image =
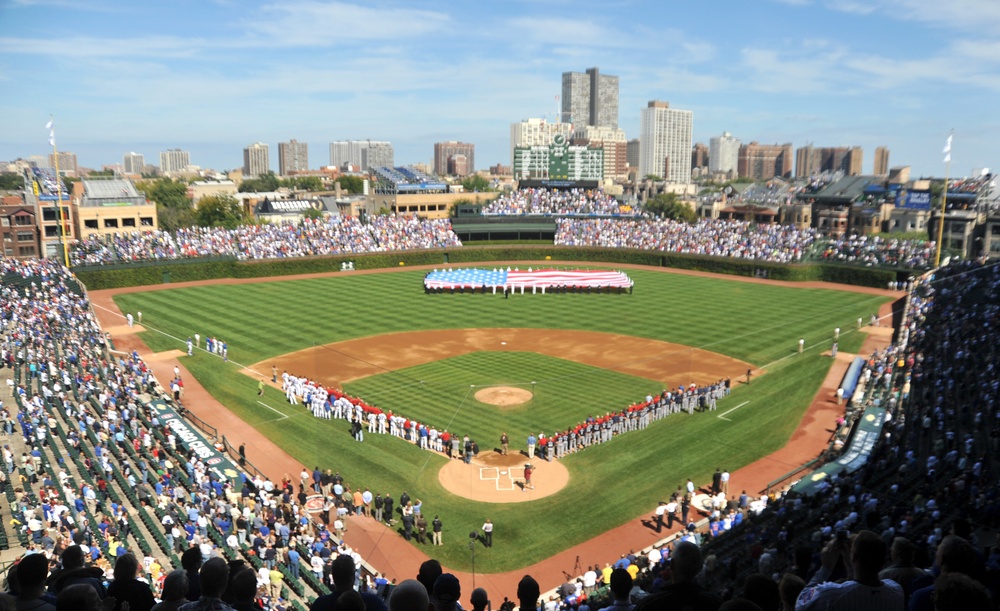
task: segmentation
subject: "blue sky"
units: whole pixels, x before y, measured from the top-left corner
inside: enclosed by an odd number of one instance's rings
[[[328,142],[340,139],[388,139],[394,144],[397,164],[432,160],[434,142],[453,139],[476,143],[477,170],[508,159],[509,124],[528,117],[555,116],[562,72],[596,67],[620,77],[620,123],[629,138],[638,136],[640,109],[652,98],[694,111],[695,142],[728,131],[743,141],[865,147],[864,171],[870,172],[875,145],[890,146],[892,165],[912,165],[915,175],[943,175],[941,148],[951,128],[955,130],[952,175],[967,175],[973,167],[1000,167],[1000,0],[722,0],[710,3],[643,0],[345,1],[210,1],[122,2],[115,0],[0,0],[0,160],[47,153],[45,122],[55,114],[59,149],[76,152],[82,166],[120,163],[122,154],[135,150],[156,164],[160,150],[177,147],[190,150],[192,163],[221,170],[242,166],[242,148],[258,140],[271,144],[271,167],[277,169],[277,142],[293,139],[308,143],[311,167],[328,164]]]

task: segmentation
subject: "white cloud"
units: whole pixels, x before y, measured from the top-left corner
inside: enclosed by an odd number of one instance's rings
[[[389,6],[358,5],[336,2],[299,1],[262,6],[258,14],[242,22],[242,27],[252,33],[266,37],[271,45],[298,46],[331,46],[343,41],[378,41],[410,39],[438,31],[447,26],[451,20],[450,16],[441,12]]]
[[[868,15],[873,13],[878,9],[869,2],[864,2],[852,0],[827,0],[826,5],[829,8],[841,12],[862,15]]]

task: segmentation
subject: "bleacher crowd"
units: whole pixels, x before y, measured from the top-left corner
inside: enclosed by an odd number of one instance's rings
[[[174,233],[164,231],[121,233],[107,241],[95,236],[73,245],[71,252],[71,265],[95,265],[115,263],[220,256],[233,256],[240,260],[249,260],[361,253],[461,246],[448,220],[424,220],[413,218],[389,216],[373,216],[370,223],[363,223],[355,217],[344,216],[327,219],[305,219],[297,224],[275,224],[243,225],[235,229],[195,227],[178,230]]]
[[[547,216],[637,216],[640,210],[622,202],[600,190],[571,189],[563,190],[540,188],[523,188],[511,192],[503,193],[482,208],[482,215]]]
[[[870,236],[851,234],[830,241],[821,255],[821,259],[858,265],[898,267],[917,269],[926,269],[932,265],[936,251],[936,243],[932,241],[906,240],[895,238],[886,238],[876,235]]]
[[[559,219],[554,243],[563,246],[595,246],[717,256],[785,263],[802,261],[816,237],[815,230],[800,230],[792,226],[774,225],[755,225],[742,221],[714,220],[701,220],[694,224],[670,220],[618,219]]]

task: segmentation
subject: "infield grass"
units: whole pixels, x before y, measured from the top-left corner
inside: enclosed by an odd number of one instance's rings
[[[655,394],[662,390],[661,383],[575,362],[527,352],[475,352],[418,366],[369,377],[346,384],[343,389],[350,395],[364,397],[369,403],[439,426],[459,435],[467,434],[485,450],[497,447],[500,431],[547,433],[564,430],[588,417],[604,413],[608,406],[625,406],[648,393]],[[532,399],[520,405],[504,407],[483,403],[475,399],[476,392],[490,386],[515,386],[533,393]],[[521,446],[519,438],[514,447]]]
[[[155,351],[183,348],[182,340],[196,332],[226,339],[232,364],[201,352],[184,363],[214,396],[301,462],[338,469],[349,483],[397,495],[403,490],[424,500],[425,512],[442,515],[446,545],[425,550],[451,568],[470,569],[467,534],[491,517],[496,525],[493,548],[476,552],[477,572],[505,571],[526,566],[644,514],[688,477],[705,483],[717,466],[733,471],[784,446],[829,369],[830,360],[818,353],[828,348],[833,327],[841,327],[841,351],[856,352],[864,336],[853,332],[855,319],[874,313],[887,298],[832,290],[778,287],[641,270],[629,272],[637,284],[634,295],[518,295],[506,298],[490,295],[424,295],[421,287],[422,271],[161,290],[118,295],[115,300],[123,312],[143,311],[144,341]],[[400,331],[500,326],[591,330],[634,335],[689,345],[748,361],[768,370],[749,386],[737,385],[730,397],[719,403],[719,413],[749,400],[725,422],[711,413],[672,416],[649,427],[565,458],[571,479],[567,489],[537,502],[499,506],[460,499],[442,489],[435,474],[445,459],[388,436],[368,435],[362,445],[350,438],[345,422],[319,421],[300,407],[289,406],[281,393],[268,387],[263,401],[291,417],[279,421],[277,413],[257,404],[256,381],[239,373],[239,365],[333,341]],[[627,400],[595,410],[617,409],[646,395],[631,382],[621,391]],[[472,373],[461,384],[495,384],[486,372]],[[517,430],[511,420],[509,433],[515,449],[529,430]],[[803,356],[794,355],[800,336],[811,348]],[[789,471],[799,465],[782,465]]]

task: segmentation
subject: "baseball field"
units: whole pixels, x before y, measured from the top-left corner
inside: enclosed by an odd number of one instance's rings
[[[442,516],[446,543],[432,553],[449,567],[469,567],[468,535],[490,517],[496,525],[494,548],[476,554],[478,572],[500,572],[526,566],[647,513],[688,477],[704,483],[718,466],[732,471],[765,456],[786,443],[827,373],[833,328],[841,327],[840,351],[857,352],[864,338],[853,330],[857,319],[875,313],[888,297],[827,289],[776,286],[633,269],[634,294],[471,295],[423,294],[421,271],[391,272],[244,284],[223,284],[118,294],[114,299],[122,312],[143,312],[143,340],[154,352],[183,349],[187,337],[218,337],[229,344],[229,362],[200,351],[182,362],[212,395],[310,469],[315,465],[338,470],[349,484],[423,499],[425,514]],[[668,386],[733,378],[733,392],[712,412],[676,415],[561,460],[568,480],[556,490],[537,498],[516,488],[509,493],[529,502],[484,503],[455,493],[438,474],[449,460],[391,436],[367,435],[362,444],[352,439],[346,421],[317,420],[301,406],[290,406],[279,389],[268,386],[262,399],[257,396],[258,379],[271,376],[271,365],[336,385],[381,407],[477,440],[483,453],[492,453],[503,430],[510,435],[513,450],[522,450],[528,433],[560,431],[589,416],[624,407]],[[747,368],[755,370],[751,385],[744,382]],[[804,339],[805,353],[797,354],[798,339]]]

